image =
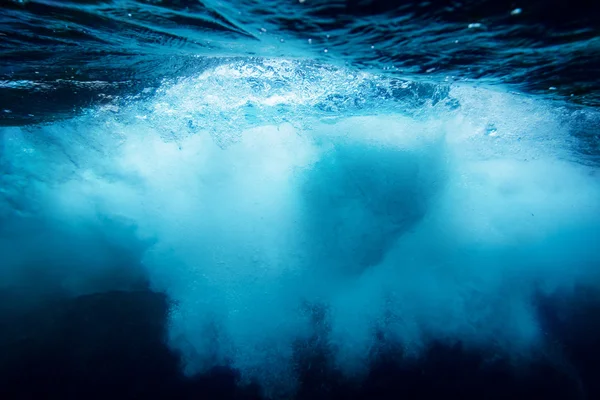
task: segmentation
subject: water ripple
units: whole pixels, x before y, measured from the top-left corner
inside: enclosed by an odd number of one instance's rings
[[[600,8],[581,1],[529,1],[525,4],[499,0],[469,1],[333,0],[203,1],[181,0],[5,0],[0,9],[0,82],[16,82],[1,86],[0,108],[12,110],[0,116],[0,124],[9,125],[36,122],[55,118],[103,101],[108,98],[158,86],[160,79],[200,72],[217,57],[300,57],[333,64],[355,66],[405,78],[435,82],[471,81],[477,84],[498,85],[587,106],[600,106],[600,82],[597,78],[600,61]],[[107,82],[104,86],[89,87],[85,82]],[[17,84],[24,81],[36,83],[28,86]]]

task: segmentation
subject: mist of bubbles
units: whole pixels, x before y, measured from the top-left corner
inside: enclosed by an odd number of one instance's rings
[[[401,87],[382,78],[331,67],[273,60],[227,63],[196,77],[166,84],[156,95],[93,111],[82,117],[45,126],[2,129],[0,196],[2,275],[3,286],[28,284],[34,292],[51,284],[73,293],[101,290],[141,274],[149,280],[153,290],[167,293],[173,302],[169,324],[169,344],[184,356],[186,373],[195,374],[218,364],[239,368],[244,379],[257,379],[267,391],[294,390],[298,355],[309,349],[310,338],[320,337],[333,366],[350,376],[361,375],[382,343],[401,347],[406,357],[416,356],[434,340],[485,348],[521,357],[545,344],[534,302],[536,294],[571,290],[577,283],[596,285],[600,221],[600,182],[595,167],[586,166],[573,156],[573,139],[568,136],[568,120],[553,106],[510,94],[466,87],[452,87],[447,101],[415,100],[416,92],[410,82]]]

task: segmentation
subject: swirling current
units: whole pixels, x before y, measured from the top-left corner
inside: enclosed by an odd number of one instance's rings
[[[220,398],[325,399],[462,397],[467,398],[598,398],[600,250],[600,8],[578,0],[554,1],[212,0],[4,0],[0,9],[0,389],[3,398]]]

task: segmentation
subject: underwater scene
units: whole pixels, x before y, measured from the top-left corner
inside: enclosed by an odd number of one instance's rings
[[[0,4],[0,397],[4,399],[469,399],[600,399],[600,6],[581,1],[438,0],[3,0]]]

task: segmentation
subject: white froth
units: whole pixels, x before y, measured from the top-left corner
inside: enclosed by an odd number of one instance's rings
[[[155,98],[121,107],[120,114],[101,112],[27,132],[27,128],[3,129],[4,157],[11,165],[11,175],[5,175],[3,214],[9,214],[13,203],[21,203],[30,218],[68,224],[72,230],[84,225],[117,237],[120,228],[127,226],[130,241],[147,243],[140,260],[155,290],[167,293],[174,303],[170,316],[169,344],[183,353],[188,374],[201,372],[215,365],[228,364],[240,369],[245,378],[256,378],[268,388],[294,388],[294,361],[301,342],[316,334],[326,335],[334,363],[347,374],[361,374],[377,346],[377,330],[389,341],[404,347],[407,356],[417,355],[431,340],[462,341],[471,346],[494,346],[503,351],[522,354],[542,344],[533,298],[537,289],[552,292],[597,279],[598,255],[592,250],[600,244],[600,183],[595,170],[572,162],[572,142],[560,117],[550,106],[513,95],[457,86],[451,93],[462,105],[456,110],[432,108],[417,120],[402,114],[339,116],[332,122],[297,110],[301,106],[312,106],[339,85],[357,85],[371,78],[365,73],[347,83],[346,72],[311,66],[310,75],[302,74],[302,64],[274,61],[260,65],[226,65],[163,89]],[[27,263],[28,236],[0,236],[0,247],[9,254],[1,268],[6,281]],[[258,110],[253,124],[236,119],[249,102]],[[265,117],[282,104],[296,107]],[[315,321],[314,309],[324,309],[325,319]],[[493,123],[494,135],[485,134],[488,125]],[[85,266],[76,274],[86,277]],[[26,199],[17,195],[26,189]]]

